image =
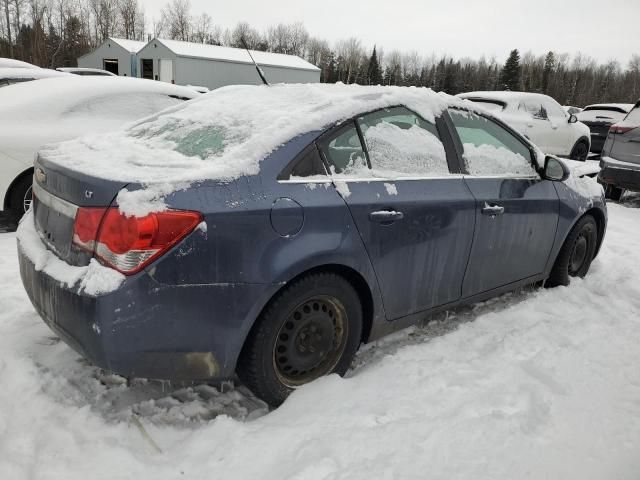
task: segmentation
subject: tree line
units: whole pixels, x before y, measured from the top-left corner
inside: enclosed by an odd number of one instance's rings
[[[159,18],[149,22],[138,0],[0,0],[0,56],[15,58],[46,67],[75,66],[78,57],[91,51],[109,36],[146,41],[150,36],[241,48],[243,38],[251,49],[301,56],[321,69],[321,81],[381,85],[423,86],[451,94],[477,90],[519,90],[549,94],[562,104],[582,106],[602,102],[636,102],[640,97],[640,55],[636,54],[624,66],[617,61],[601,63],[582,53],[574,55],[551,51],[541,55],[514,49],[503,65],[494,57],[477,59],[430,55],[423,55],[416,51],[385,50],[380,46],[366,47],[356,36],[332,43],[310,34],[302,23],[272,25],[262,32],[243,21],[227,29],[215,23],[209,14],[192,15],[190,0],[170,0],[163,9]]]

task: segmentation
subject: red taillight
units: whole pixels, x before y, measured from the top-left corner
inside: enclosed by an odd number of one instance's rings
[[[129,275],[139,271],[164,253],[188,234],[202,221],[201,213],[189,211],[168,211],[152,213],[142,217],[128,217],[121,213],[118,208],[79,208],[75,221],[73,242],[79,247],[92,253],[106,264],[125,274]]]
[[[623,125],[615,124],[610,127],[609,132],[609,133],[616,134],[623,134],[632,130],[639,127],[640,126],[629,126]]]

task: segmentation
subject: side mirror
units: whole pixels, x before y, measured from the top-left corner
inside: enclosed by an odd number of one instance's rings
[[[568,123],[572,124],[578,122],[576,115],[572,114],[569,116]]]
[[[550,156],[545,157],[545,164],[543,174],[543,178],[547,180],[554,181],[563,181],[567,180],[570,174],[570,171],[566,164],[556,157]]]

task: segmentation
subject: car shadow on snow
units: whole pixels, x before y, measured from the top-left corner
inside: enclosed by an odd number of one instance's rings
[[[626,192],[620,200],[619,204],[626,207],[635,208],[640,208],[640,193],[632,192]]]
[[[236,380],[215,384],[189,384],[140,379],[129,380],[103,371],[81,358],[54,335],[39,339],[31,354],[43,374],[43,391],[61,403],[78,407],[89,407],[109,422],[135,421],[138,417],[156,425],[166,425],[194,428],[220,415],[225,415],[240,421],[250,421],[269,413],[269,407]],[[362,368],[375,368],[376,362],[406,346],[427,343],[432,339],[443,336],[455,330],[461,325],[473,321],[485,313],[503,310],[535,294],[536,289],[532,286],[484,302],[435,315],[422,323],[408,328],[363,346],[358,353],[347,377],[357,375]]]

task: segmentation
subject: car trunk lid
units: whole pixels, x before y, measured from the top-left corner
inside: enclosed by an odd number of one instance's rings
[[[113,202],[118,192],[127,185],[126,183],[101,179],[63,167],[50,160],[38,155],[34,167],[33,196],[33,206],[35,226],[43,242],[59,257],[71,265],[80,266],[88,265],[92,255],[80,249],[73,244],[74,224],[78,207],[107,207]]]

